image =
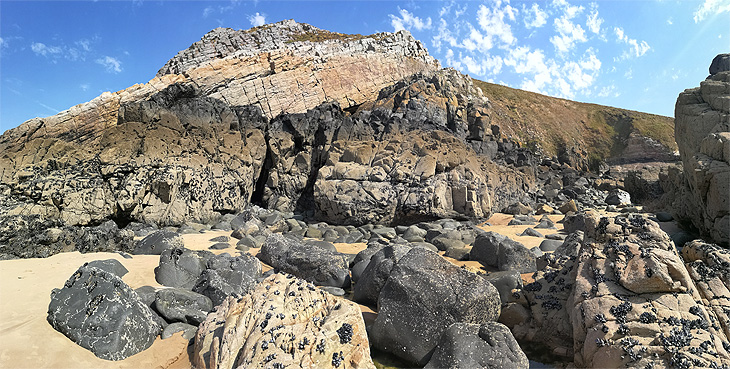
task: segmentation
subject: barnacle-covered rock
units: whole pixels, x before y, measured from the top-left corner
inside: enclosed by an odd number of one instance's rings
[[[196,369],[268,367],[275,368],[293,367],[374,368],[369,351],[369,344],[364,322],[358,306],[350,301],[335,297],[294,276],[277,273],[267,278],[248,294],[241,297],[228,297],[200,326],[196,335],[192,359]]]

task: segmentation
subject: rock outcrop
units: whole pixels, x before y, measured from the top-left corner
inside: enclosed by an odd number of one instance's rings
[[[641,216],[601,217],[591,211],[582,215],[586,239],[571,237],[552,255],[546,255],[537,263],[543,265],[534,276],[534,282],[525,285],[503,311],[515,313],[524,308],[529,310],[529,318],[512,327],[517,338],[546,345],[556,354],[570,358],[577,367],[689,367],[693,365],[703,367],[721,367],[730,360],[730,345],[727,334],[728,317],[723,308],[727,305],[727,269],[723,262],[728,256],[718,247],[695,242],[680,256],[668,236],[653,222]]]
[[[704,234],[719,243],[726,244],[730,243],[730,69],[727,64],[728,54],[721,54],[716,57],[710,68],[711,75],[696,88],[686,90],[679,95],[675,108],[675,136],[682,160],[684,171],[679,190],[675,195],[673,207],[679,217],[688,220]]]
[[[364,322],[358,306],[352,302],[335,297],[292,275],[275,274],[262,282],[250,293],[239,298],[229,297],[200,325],[195,338],[192,360],[195,368],[290,367],[374,368],[369,352],[369,345]]]

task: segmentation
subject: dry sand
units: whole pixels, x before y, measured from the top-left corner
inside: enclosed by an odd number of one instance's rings
[[[147,285],[161,287],[154,279],[154,268],[159,262],[159,256],[136,255],[131,259],[126,259],[117,253],[103,253],[83,254],[74,252],[55,255],[44,259],[27,259],[0,261],[0,368],[189,368],[188,341],[179,333],[166,340],[157,339],[149,349],[121,361],[108,361],[98,358],[89,351],[77,345],[51,327],[45,319],[52,289],[62,287],[66,280],[85,262],[112,258],[120,261],[130,272],[122,278],[130,287],[135,288]],[[539,245],[543,238],[516,236],[529,226],[506,226],[513,216],[496,213],[490,220],[491,226],[481,225],[482,229],[503,234],[523,243],[529,248]],[[210,231],[202,234],[183,234],[186,248],[201,250],[206,249],[214,243],[209,239],[231,233],[226,231]],[[355,254],[366,247],[365,243],[335,245],[340,252]],[[463,265],[475,271],[485,270],[478,262],[459,262],[451,259],[456,265]],[[365,320],[371,322],[377,314],[369,307],[361,306]],[[236,256],[235,244],[237,240],[230,238],[231,247],[223,250],[210,250],[217,254],[226,252]],[[560,230],[538,230],[543,234],[554,233]],[[551,216],[556,223],[563,216]],[[250,249],[253,255],[258,254],[258,249]],[[264,270],[271,269],[264,265]]]

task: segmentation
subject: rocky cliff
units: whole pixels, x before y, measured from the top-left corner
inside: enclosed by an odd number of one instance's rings
[[[710,76],[700,83],[700,87],[686,90],[679,95],[675,108],[675,135],[684,170],[680,178],[676,181],[678,189],[674,199],[673,206],[680,217],[689,221],[700,230],[702,234],[711,238],[716,242],[726,244],[730,241],[730,54],[721,54],[714,59],[710,67]]]
[[[296,210],[334,223],[389,223],[397,220],[445,217],[485,218],[496,208],[504,207],[532,183],[530,176],[490,161],[498,156],[500,137],[489,124],[488,101],[467,77],[452,70],[437,71],[438,65],[421,44],[405,32],[368,36],[335,34],[289,20],[247,31],[216,29],[169,61],[154,80],[113,94],[109,93],[52,117],[31,120],[1,136],[0,176],[2,181],[0,204],[5,215],[39,215],[45,218],[59,218],[69,225],[95,225],[111,218],[123,226],[131,220],[171,226],[189,221],[212,222],[223,214],[239,212],[251,202],[284,211]]]

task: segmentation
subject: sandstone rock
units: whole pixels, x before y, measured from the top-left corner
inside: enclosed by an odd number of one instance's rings
[[[250,367],[260,366],[331,367],[374,368],[369,353],[369,343],[361,313],[356,304],[333,296],[298,278],[281,274],[275,274],[265,280],[249,294],[238,298],[229,297],[201,324],[195,337],[192,359],[195,368]]]
[[[680,185],[683,189],[676,194],[672,205],[674,210],[680,218],[687,219],[703,233],[719,243],[726,244],[730,241],[730,126],[726,118],[730,111],[730,95],[727,88],[730,84],[727,79],[730,71],[725,71],[723,66],[727,63],[727,55],[717,55],[711,67],[711,76],[700,83],[700,87],[686,90],[678,96],[675,111],[675,136],[684,168],[684,175]]]
[[[142,351],[151,345],[161,328],[154,320],[154,313],[140,299],[134,291],[122,281],[120,277],[99,268],[82,266],[71,276],[62,289],[54,289],[48,309],[47,320],[54,328],[81,346],[89,350],[102,359],[111,360],[121,360]]]
[[[418,248],[413,248],[396,264],[380,294],[378,301],[378,316],[371,331],[371,337],[374,346],[419,366],[427,363],[433,350],[442,334],[450,325],[457,322],[479,324],[496,320],[499,315],[500,300],[498,292],[492,285],[481,277],[453,265],[433,252]]]
[[[476,324],[454,323],[445,330],[431,358],[425,368],[487,368],[491,369],[504,368],[529,368],[529,363],[527,357],[515,340],[508,328],[498,322],[487,322],[480,325]]]
[[[571,212],[577,212],[578,210],[577,206],[574,200],[570,200],[565,203],[559,207],[559,211],[564,214],[567,214]]]

